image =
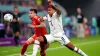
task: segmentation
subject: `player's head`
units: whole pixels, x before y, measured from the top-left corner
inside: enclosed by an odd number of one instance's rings
[[[48,8],[48,14],[50,15],[54,15],[52,14],[56,12],[56,8],[52,5],[49,5]]]
[[[16,5],[14,8],[14,12],[17,13],[18,13],[18,7]]]
[[[80,14],[81,14],[81,8],[78,7],[77,9],[77,13]]]
[[[32,18],[37,15],[37,9],[30,9],[29,13],[29,17]]]

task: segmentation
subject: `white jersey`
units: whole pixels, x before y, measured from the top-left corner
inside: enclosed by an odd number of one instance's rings
[[[47,18],[49,23],[50,29],[50,34],[54,34],[52,35],[59,33],[64,33],[63,29],[62,20],[62,16],[61,14],[58,18],[56,11],[52,16],[52,18],[48,13]]]
[[[61,14],[58,18],[56,11],[52,16],[52,18],[50,15],[46,15],[48,16],[43,18],[45,19],[43,20],[48,19],[49,24],[50,28],[50,34],[45,35],[46,38],[48,43],[53,43],[51,42],[57,41],[64,45],[68,44],[70,41],[69,40],[64,33],[63,29],[62,20],[62,16]]]

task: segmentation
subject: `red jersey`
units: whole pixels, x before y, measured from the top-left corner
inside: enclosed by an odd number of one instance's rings
[[[46,27],[43,27],[39,28],[34,28],[34,31],[37,36],[41,36],[47,34],[47,32]],[[32,25],[36,25],[34,26],[39,25],[41,24],[39,23],[41,23],[39,18],[41,17],[38,16],[34,16],[36,17],[32,18]]]

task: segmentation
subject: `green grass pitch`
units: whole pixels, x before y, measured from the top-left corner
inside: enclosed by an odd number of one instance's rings
[[[91,36],[87,37],[84,39],[79,39],[75,37],[70,38],[70,40],[73,44],[81,49],[87,54],[89,55],[87,56],[100,56],[100,35],[95,35],[97,36]],[[58,42],[56,42],[51,44],[50,45],[50,46],[46,52],[47,54],[47,56],[79,56],[79,55],[65,47],[60,45]],[[14,46],[10,46],[6,47],[0,47],[0,56],[19,56],[21,48],[21,46],[16,47]],[[33,45],[30,45],[27,50],[26,52],[29,56],[33,53],[32,52]],[[39,51],[37,56],[41,56],[39,54]]]

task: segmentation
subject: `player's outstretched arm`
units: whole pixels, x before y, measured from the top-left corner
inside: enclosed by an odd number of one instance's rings
[[[38,28],[45,27],[45,26],[44,22],[41,22],[40,25],[35,26],[35,28]]]
[[[61,10],[60,12],[59,7],[58,9],[56,4],[55,6],[51,0],[48,0],[48,5],[52,7],[56,10],[58,15],[59,15],[61,14]]]
[[[45,27],[45,26],[44,22],[41,22],[40,25],[35,25],[37,26],[30,24],[28,24],[28,27],[33,28],[38,28]]]

